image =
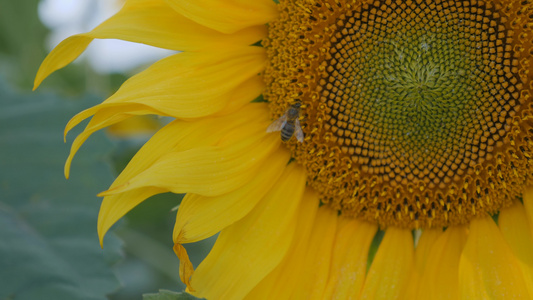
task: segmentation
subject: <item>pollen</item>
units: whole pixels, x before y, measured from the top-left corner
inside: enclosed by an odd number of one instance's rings
[[[464,224],[479,215],[496,213],[522,194],[526,186],[533,184],[531,159],[533,155],[533,105],[531,97],[533,86],[531,59],[533,52],[533,1],[441,1],[435,0],[395,1],[281,0],[279,6],[281,17],[269,25],[269,36],[264,42],[270,61],[264,75],[267,86],[266,95],[274,117],[279,117],[295,102],[301,103],[300,122],[305,136],[303,144],[293,139],[286,143],[297,162],[305,166],[308,176],[308,184],[319,192],[322,202],[345,215],[364,219],[384,227],[425,228]]]

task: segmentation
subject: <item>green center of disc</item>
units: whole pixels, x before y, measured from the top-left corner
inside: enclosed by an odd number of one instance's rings
[[[452,145],[446,140],[450,136],[458,136],[464,129],[464,120],[475,118],[476,105],[474,84],[479,75],[472,71],[476,64],[465,51],[467,41],[461,40],[452,34],[454,25],[442,30],[434,27],[424,30],[415,22],[406,25],[412,30],[395,30],[379,38],[381,32],[374,33],[361,41],[362,52],[356,58],[352,64],[360,66],[360,72],[353,72],[354,83],[367,87],[361,89],[355,109],[362,115],[361,120],[374,130],[362,137],[375,139],[374,135],[385,137],[376,142],[384,146],[389,146],[394,151],[401,151],[413,163],[424,164],[427,152],[436,149],[446,150],[461,139],[452,139]]]
[[[341,143],[349,147],[348,151],[357,155],[371,173],[381,173],[399,183],[416,178],[435,183],[449,181],[451,176],[457,175],[456,169],[465,169],[474,164],[487,147],[493,144],[500,137],[485,131],[489,128],[501,129],[508,112],[498,101],[509,94],[504,88],[503,67],[500,61],[505,54],[503,47],[482,47],[489,44],[504,44],[497,38],[498,24],[487,17],[473,15],[467,19],[459,11],[443,13],[446,9],[442,6],[432,9],[426,5],[419,7],[397,7],[398,12],[388,11],[390,7],[368,7],[366,11],[350,13],[342,17],[346,20],[344,30],[340,30],[330,41],[332,45],[331,58],[328,63],[331,71],[329,81],[333,83],[324,87],[330,93],[334,93],[336,99],[329,101],[332,130],[340,139]],[[480,22],[470,22],[471,17]],[[484,32],[483,27],[491,28]]]

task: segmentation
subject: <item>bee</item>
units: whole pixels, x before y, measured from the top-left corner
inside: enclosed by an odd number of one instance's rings
[[[270,124],[266,131],[269,132],[280,131],[281,135],[281,140],[285,142],[291,139],[295,133],[298,141],[302,143],[304,139],[304,135],[299,121],[301,102],[296,102],[290,106],[282,116]]]

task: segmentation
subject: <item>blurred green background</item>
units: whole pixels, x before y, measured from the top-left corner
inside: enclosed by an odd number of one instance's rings
[[[74,137],[85,125],[80,125],[67,138],[67,143],[63,144],[63,129],[69,119],[78,112],[102,101],[120,86],[123,81],[146,66],[147,60],[126,71],[97,71],[86,56],[47,78],[37,91],[32,92],[33,79],[41,62],[49,51],[47,46],[51,32],[39,19],[39,0],[0,0],[0,299],[141,299],[144,293],[157,293],[159,289],[183,291],[184,287],[179,279],[178,270],[179,262],[172,250],[172,233],[175,216],[174,208],[179,205],[182,196],[171,194],[159,195],[147,200],[124,217],[106,236],[103,251],[99,245],[96,230],[97,213],[101,199],[95,194],[106,189],[115,177],[147,139],[148,135],[120,138],[101,131],[90,138],[75,157],[69,181],[63,177],[63,165]],[[211,239],[187,247],[195,267],[204,258],[215,240]],[[97,13],[97,0],[72,0],[82,2]],[[153,118],[154,122],[163,123],[168,120]]]

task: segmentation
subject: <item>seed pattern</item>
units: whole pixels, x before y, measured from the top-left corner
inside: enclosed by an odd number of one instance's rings
[[[481,213],[493,213],[507,206],[531,184],[533,139],[531,91],[533,87],[530,60],[533,53],[533,1],[441,1],[429,0],[409,1],[401,0],[369,1],[300,0],[280,2],[281,18],[269,26],[269,38],[263,42],[268,51],[270,63],[265,74],[267,86],[266,97],[270,102],[274,117],[281,115],[290,104],[298,101],[302,103],[302,125],[306,137],[303,144],[288,143],[296,160],[308,170],[308,184],[321,193],[322,201],[346,215],[363,218],[385,227],[391,225],[413,228],[462,224]]]

